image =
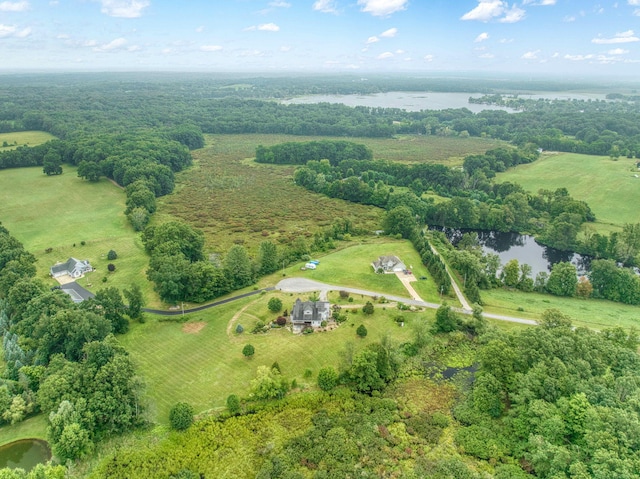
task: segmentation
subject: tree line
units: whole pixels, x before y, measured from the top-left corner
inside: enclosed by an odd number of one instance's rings
[[[55,455],[61,462],[86,456],[92,452],[97,441],[145,423],[144,388],[127,353],[118,343],[113,335],[127,331],[129,318],[139,318],[141,311],[141,293],[135,286],[124,292],[131,306],[125,306],[121,292],[115,288],[100,289],[94,298],[75,305],[67,294],[58,289],[51,289],[35,276],[35,259],[4,227],[0,226],[0,332],[3,338],[4,368],[0,376],[0,422],[14,424],[36,413],[43,413],[48,419],[48,437]]]

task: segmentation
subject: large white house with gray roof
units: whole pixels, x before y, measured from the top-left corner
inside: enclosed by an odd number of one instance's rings
[[[84,274],[93,270],[88,260],[79,260],[75,258],[70,258],[65,262],[56,264],[50,268],[50,275],[54,278],[67,275],[73,278],[78,278],[84,275]]]

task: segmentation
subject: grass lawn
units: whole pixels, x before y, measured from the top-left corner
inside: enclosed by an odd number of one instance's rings
[[[34,438],[47,440],[46,439],[47,420],[44,414],[40,414],[13,425],[3,425],[0,429],[0,446],[17,440]]]
[[[283,299],[283,308],[290,310],[297,296],[281,293],[271,293],[237,301],[202,312],[186,315],[187,323],[158,321],[158,317],[149,316],[149,322],[133,324],[130,332],[119,339],[130,353],[148,387],[148,392],[155,418],[161,422],[167,422],[169,410],[177,401],[188,401],[198,412],[223,407],[229,394],[247,395],[258,365],[270,366],[277,360],[284,376],[291,380],[296,379],[299,387],[313,387],[318,370],[327,365],[339,366],[341,354],[349,341],[357,349],[388,335],[398,342],[408,341],[411,335],[410,321],[421,321],[433,318],[434,312],[406,313],[407,323],[402,329],[393,322],[392,317],[396,309],[385,310],[382,305],[377,305],[373,315],[367,316],[361,312],[348,314],[350,319],[335,330],[304,335],[294,335],[287,329],[273,329],[265,334],[250,334],[250,330],[259,319],[275,319],[276,315],[267,311],[267,301],[274,295]],[[255,347],[256,353],[252,359],[245,359],[241,352],[244,345],[250,343]],[[368,337],[359,340],[354,331],[361,323],[368,328]],[[246,331],[239,336],[234,333],[236,324],[242,324]],[[313,376],[305,378],[307,368]]]
[[[20,131],[22,132],[0,133],[0,152],[14,149],[20,146],[26,145],[31,147],[39,145],[56,138],[56,137],[47,132],[39,131]],[[10,146],[1,146],[5,143]]]
[[[505,289],[493,289],[486,291],[481,291],[482,300],[486,303],[483,307],[484,311],[504,315],[533,319],[540,319],[545,310],[553,308],[557,309],[571,317],[574,326],[583,326],[598,330],[619,326],[625,328],[635,327],[640,329],[640,307],[602,300],[557,297],[552,295],[535,293],[525,293],[517,291],[509,291]],[[517,309],[522,307],[523,311]]]
[[[530,164],[520,165],[497,175],[497,180],[501,182],[510,181],[519,183],[527,190],[535,192],[542,188],[552,190],[565,187],[574,198],[586,201],[596,216],[595,229],[602,232],[617,230],[627,223],[638,223],[637,205],[640,201],[640,178],[634,176],[639,173],[635,165],[637,160],[624,158],[614,161],[608,157],[567,153],[558,154],[543,154],[540,159]]]
[[[65,261],[71,256],[88,260],[97,271],[88,274],[78,282],[94,292],[101,287],[112,285],[123,289],[134,283],[139,284],[150,305],[160,304],[145,275],[148,259],[139,238],[128,223],[124,214],[125,204],[125,193],[106,179],[96,183],[90,183],[77,177],[75,168],[63,164],[63,174],[58,176],[45,176],[40,168],[21,168],[0,171],[0,222],[37,257],[38,277],[55,284],[49,277],[49,267],[59,261]],[[114,262],[117,271],[107,274],[107,252],[112,249],[119,255]],[[50,254],[44,251],[48,248],[54,248]],[[107,277],[107,283],[102,282],[103,277]]]

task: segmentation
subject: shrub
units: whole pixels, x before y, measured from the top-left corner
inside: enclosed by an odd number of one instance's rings
[[[329,391],[336,387],[338,380],[338,375],[333,367],[327,367],[320,369],[317,380],[318,387],[324,391]]]
[[[232,395],[229,395],[226,401],[226,405],[228,410],[230,414],[235,415],[239,414],[241,410],[241,406],[239,398],[234,394],[230,394]]]
[[[170,424],[173,429],[182,431],[187,429],[193,422],[193,416],[194,412],[192,406],[186,403],[182,402],[178,402],[171,408],[169,416]]]
[[[357,328],[356,333],[359,337],[363,338],[367,336],[368,332],[366,328],[366,327],[362,324]]]
[[[240,334],[244,332],[244,329],[242,325],[240,324],[238,324],[235,329],[235,332],[238,334]]]
[[[350,295],[349,292],[342,290],[340,290],[339,293],[340,298],[344,299],[349,298]]]
[[[116,270],[116,266],[112,263],[109,263],[107,266],[108,271],[110,272],[114,272]]]
[[[308,378],[312,377],[313,373],[311,369],[308,368],[304,370],[303,376],[304,378]]]
[[[261,333],[265,331],[265,322],[258,320],[251,332],[254,334]]]
[[[247,358],[252,358],[255,352],[255,348],[250,344],[248,344],[244,346],[242,350],[242,354]]]
[[[276,320],[276,324],[277,324],[280,326],[285,326],[287,322],[287,321],[286,317],[282,316],[279,316]]]
[[[372,302],[368,301],[367,302],[364,306],[363,305],[362,311],[366,314],[370,315],[374,313],[374,306]]]
[[[279,298],[273,297],[269,299],[268,304],[268,309],[272,312],[279,312],[282,308],[282,302]]]
[[[114,250],[110,250],[107,255],[107,259],[111,261],[117,259],[117,254]]]

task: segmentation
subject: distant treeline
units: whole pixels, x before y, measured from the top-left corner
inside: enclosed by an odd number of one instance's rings
[[[344,160],[352,159],[357,161],[370,160],[374,157],[371,151],[364,145],[346,141],[326,141],[302,142],[291,142],[283,143],[267,148],[261,145],[256,148],[256,161],[260,163],[287,164],[306,164],[308,161],[318,159],[328,159],[331,165],[335,165]]]

